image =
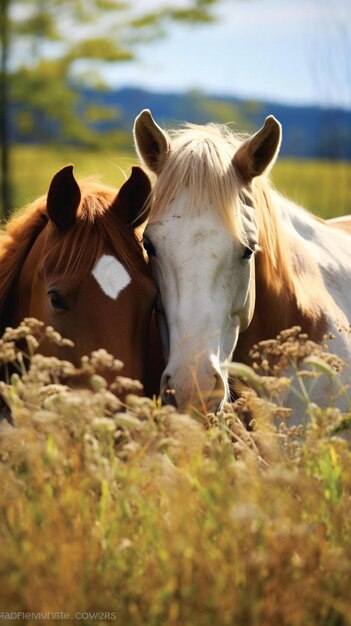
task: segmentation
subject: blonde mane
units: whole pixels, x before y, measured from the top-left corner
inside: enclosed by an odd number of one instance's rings
[[[240,204],[250,202],[255,209],[258,226],[261,263],[264,265],[264,274],[271,288],[278,292],[284,287],[293,290],[294,279],[292,263],[288,253],[289,247],[280,225],[272,194],[273,188],[269,178],[264,175],[254,180],[250,191],[244,187],[239,173],[234,164],[234,154],[248,135],[234,134],[228,126],[212,124],[204,125],[186,124],[181,129],[168,131],[171,141],[171,148],[162,170],[155,183],[150,200],[151,215],[162,215],[176,196],[186,187],[188,192],[189,212],[209,201],[218,211],[223,221],[233,233],[244,245],[248,245],[243,216]]]
[[[102,252],[103,245],[106,241],[116,253],[123,264],[129,269],[134,267],[137,262],[136,246],[140,246],[134,235],[133,229],[127,229],[125,225],[116,218],[116,214],[108,210],[117,196],[117,191],[90,178],[80,182],[81,202],[78,209],[76,223],[65,235],[59,238],[56,245],[51,246],[43,258],[43,263],[51,263],[53,272],[64,266],[67,274],[71,274],[78,270],[84,252],[89,248],[89,267],[84,267],[84,271],[88,272]],[[0,314],[1,316],[10,290],[34,242],[49,222],[46,210],[46,196],[42,196],[26,207],[13,217],[7,225],[5,230],[0,236]]]

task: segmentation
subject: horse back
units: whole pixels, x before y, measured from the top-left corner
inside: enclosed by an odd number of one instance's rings
[[[326,220],[326,224],[332,228],[341,230],[346,233],[351,235],[351,215],[344,215],[346,216],[342,216]]]

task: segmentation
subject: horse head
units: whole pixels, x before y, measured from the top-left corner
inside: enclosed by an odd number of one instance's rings
[[[149,221],[144,234],[144,245],[150,257],[153,273],[159,289],[158,318],[164,353],[167,363],[161,382],[161,392],[169,397],[173,395],[179,408],[184,409],[194,404],[208,410],[219,409],[229,392],[227,375],[223,364],[231,358],[240,334],[247,329],[253,316],[255,304],[255,255],[259,250],[259,229],[253,201],[252,185],[255,178],[261,176],[273,163],[277,155],[281,139],[281,127],[274,117],[268,117],[263,127],[254,135],[244,140],[236,137],[227,129],[212,125],[205,126],[187,125],[184,129],[171,133],[163,131],[154,121],[149,111],[145,110],[136,118],[134,130],[136,148],[142,161],[157,177],[151,196]]]
[[[131,175],[118,192],[95,181],[77,182],[73,174],[73,166],[69,165],[60,170],[53,178],[46,198],[39,199],[20,216],[11,221],[2,248],[3,285],[0,289],[4,320],[4,309],[7,324],[15,325],[27,316],[37,317],[74,342],[74,347],[58,348],[44,338],[39,349],[44,354],[57,354],[78,364],[81,356],[99,348],[104,348],[124,363],[124,375],[143,380],[145,357],[151,315],[156,296],[156,288],[150,273],[149,264],[141,243],[140,225],[143,219],[138,217],[150,193],[150,180],[139,167],[133,167]]]

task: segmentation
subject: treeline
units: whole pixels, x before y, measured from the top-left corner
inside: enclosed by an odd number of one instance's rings
[[[183,94],[165,93],[158,93],[135,88],[125,88],[117,90],[77,88],[77,95],[74,106],[84,132],[71,133],[67,141],[91,147],[96,147],[117,145],[128,150],[131,146],[131,130],[135,118],[142,108],[150,108],[160,124],[167,126],[175,126],[184,121],[199,123],[216,122],[231,123],[234,130],[251,132],[259,127],[267,115],[274,114],[283,125],[283,142],[281,152],[282,156],[302,158],[324,158],[332,160],[351,160],[351,111],[343,109],[285,105],[272,102],[252,101],[223,96],[211,96],[198,91],[191,91]],[[46,116],[43,110],[28,109],[25,103],[19,102],[11,108],[11,137],[13,141],[29,143],[44,143],[60,141],[64,135],[59,115],[54,122],[52,115]]]

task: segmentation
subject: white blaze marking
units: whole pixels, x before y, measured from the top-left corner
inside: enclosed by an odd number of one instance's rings
[[[92,272],[92,274],[105,294],[111,298],[116,300],[121,291],[130,283],[131,279],[130,275],[119,261],[114,257],[110,255],[103,255],[97,262]]]

